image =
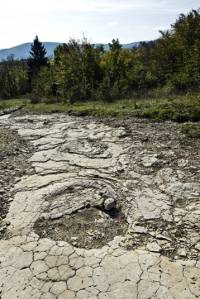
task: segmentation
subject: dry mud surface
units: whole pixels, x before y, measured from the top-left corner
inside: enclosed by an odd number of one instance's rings
[[[6,206],[1,224],[6,230],[0,241],[0,298],[5,299],[52,299],[85,299],[89,298],[108,299],[143,299],[154,298],[165,299],[178,298],[185,299],[200,298],[200,149],[199,140],[187,139],[180,131],[180,126],[172,123],[147,123],[132,120],[120,121],[115,120],[103,121],[54,114],[56,115],[8,117],[9,115],[0,117],[0,130],[7,130],[8,134],[15,133],[26,146],[27,152],[23,158],[20,145],[20,156],[23,172],[20,180],[17,172],[9,174],[16,177],[12,184],[12,190],[4,190],[0,199]]]

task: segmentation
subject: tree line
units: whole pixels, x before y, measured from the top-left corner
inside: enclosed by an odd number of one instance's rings
[[[28,60],[15,60],[12,56],[0,63],[0,98],[5,99],[22,96],[27,94],[31,95],[33,102],[38,102],[42,100],[55,101],[68,101],[72,103],[77,101],[98,100],[103,100],[112,101],[121,98],[130,98],[136,96],[141,96],[157,92],[170,93],[185,93],[189,91],[200,91],[200,9],[193,10],[187,14],[181,14],[174,24],[172,24],[170,29],[164,32],[160,31],[160,38],[154,41],[140,43],[139,47],[131,49],[123,49],[118,39],[114,39],[109,45],[109,50],[105,51],[103,46],[94,47],[85,37],[82,41],[71,40],[67,43],[58,46],[55,50],[53,58],[47,58],[44,46],[36,37],[31,47],[30,56]]]

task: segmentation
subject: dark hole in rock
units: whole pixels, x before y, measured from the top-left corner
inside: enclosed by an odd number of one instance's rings
[[[66,215],[58,219],[48,219],[40,218],[35,222],[34,227],[35,232],[42,238],[50,238],[57,241],[61,240],[66,241],[70,243],[76,247],[88,249],[97,248],[101,248],[109,242],[113,240],[115,236],[124,235],[128,227],[128,224],[124,215],[121,211],[116,208],[112,208],[110,211],[105,211],[99,208],[88,207],[70,215]]]
[[[106,210],[101,208],[97,208],[102,211],[106,214],[111,218],[113,219],[117,219],[118,217],[122,217],[123,214],[120,209],[114,207],[109,210]]]

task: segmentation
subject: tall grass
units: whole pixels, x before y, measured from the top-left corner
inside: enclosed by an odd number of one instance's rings
[[[33,105],[30,100],[23,99],[0,101],[0,110],[19,106],[23,104],[24,106],[20,113],[56,113],[64,112],[79,115],[88,115],[98,117],[127,117],[125,116],[144,118],[160,121],[169,120],[179,122],[184,122],[191,121],[196,122],[200,121],[200,96],[197,95],[193,96],[175,96],[169,99],[164,98],[156,99],[126,99],[113,102],[96,101],[82,102],[72,104],[68,103],[48,103],[44,101]]]

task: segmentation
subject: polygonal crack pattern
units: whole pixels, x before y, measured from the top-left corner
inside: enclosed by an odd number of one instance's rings
[[[12,191],[13,197],[5,222],[8,227],[8,239],[0,241],[0,298],[5,299],[27,298],[40,299],[113,299],[182,298],[195,299],[200,297],[200,174],[199,170],[200,152],[200,140],[189,139],[181,133],[180,124],[168,123],[147,123],[136,120],[115,120],[99,121],[92,119],[70,117],[63,114],[57,115],[48,115],[0,118],[0,126],[17,130],[19,135],[30,142],[35,150],[29,161],[35,172],[26,174],[16,183]]]

